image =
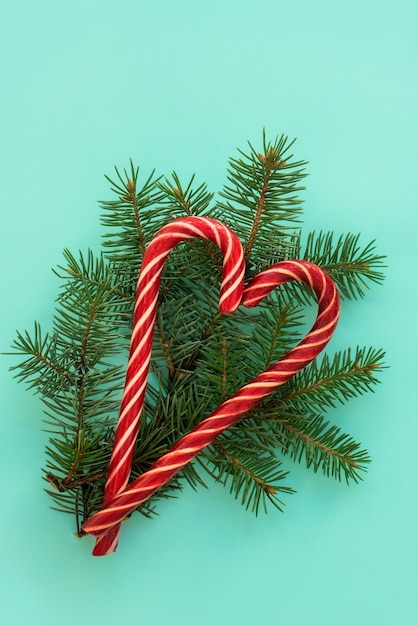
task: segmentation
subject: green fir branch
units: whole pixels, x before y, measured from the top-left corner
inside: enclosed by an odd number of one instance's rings
[[[32,332],[18,332],[11,351],[21,362],[12,367],[16,377],[41,396],[45,411],[45,427],[49,434],[44,475],[54,508],[74,515],[78,535],[84,520],[101,507],[124,381],[139,267],[145,247],[160,228],[176,217],[199,214],[222,220],[238,234],[246,250],[247,278],[279,260],[298,257],[315,262],[331,274],[344,298],[364,297],[367,288],[383,280],[384,257],[377,253],[374,242],[363,245],[358,235],[308,234],[306,248],[301,248],[302,208],[300,196],[306,163],[292,156],[293,142],[283,135],[269,142],[264,131],[259,151],[252,144],[229,162],[227,182],[217,202],[204,184],[196,184],[193,175],[185,185],[174,171],[170,178],[157,177],[154,172],[144,178],[131,160],[128,170],[115,169],[115,178],[108,177],[114,198],[102,202],[103,253],[74,254],[65,249],[63,262],[55,271],[61,283],[51,330],[46,334],[36,322]],[[192,240],[179,245],[169,254],[163,273],[159,297],[149,380],[132,467],[132,480],[141,475],[175,443],[241,387],[281,357],[300,340],[305,304],[312,304],[312,294],[299,283],[289,282],[273,293],[253,312],[241,307],[231,317],[217,310],[223,260],[217,246],[206,241]],[[287,457],[340,480],[359,481],[370,459],[368,453],[350,436],[324,418],[323,411],[374,389],[383,365],[384,352],[371,348],[347,349],[332,356],[324,355],[255,407],[200,454],[138,510],[147,517],[157,514],[159,499],[177,496],[185,481],[195,489],[207,486],[205,473],[223,485],[247,508],[257,513],[272,506],[283,509],[282,497],[294,490],[284,483],[288,472],[282,468]]]
[[[376,253],[375,242],[373,241],[361,248],[359,241],[360,235],[347,234],[339,236],[336,242],[333,232],[320,232],[319,234],[309,233],[305,249],[302,258],[315,263],[328,272],[336,284],[342,296],[349,299],[365,296],[365,290],[370,288],[371,283],[381,283],[384,278],[383,270],[385,257]]]
[[[283,290],[272,291],[269,298],[261,307],[258,315],[253,321],[253,330],[251,340],[251,346],[252,362],[254,366],[253,375],[257,375],[276,362],[301,339],[300,331],[303,321],[303,310],[298,306],[288,302],[283,297]]]
[[[332,359],[326,354],[312,363],[302,371],[295,375],[282,391],[280,403],[306,408],[316,406],[322,409],[326,407],[336,407],[337,403],[344,403],[351,398],[374,390],[375,385],[380,382],[377,375],[383,367],[384,352],[379,349],[357,347],[354,352],[349,348],[341,352],[337,352]]]
[[[320,469],[326,476],[330,476],[340,481],[343,477],[348,484],[351,480],[357,482],[362,480],[362,475],[370,461],[370,457],[367,451],[349,435],[342,432],[338,426],[330,424],[321,414],[290,414],[277,418],[277,428],[281,431],[282,441],[286,449],[285,453],[299,463],[304,461],[308,468],[312,468],[316,472]]]
[[[194,189],[193,186],[195,176],[194,174],[184,188],[176,172],[172,172],[172,181],[166,177],[164,183],[159,183],[159,188],[163,193],[165,198],[164,203],[170,209],[170,217],[173,219],[180,217],[205,215],[213,198],[214,194],[207,191],[207,185],[204,183]]]
[[[26,383],[28,389],[34,388],[37,393],[46,397],[55,395],[56,391],[68,387],[74,379],[68,370],[69,364],[72,360],[72,347],[70,346],[65,350],[57,350],[58,337],[56,333],[43,335],[39,322],[35,322],[33,336],[27,330],[23,333],[17,332],[17,337],[12,344],[12,350],[9,354],[16,356],[24,357],[24,360],[10,368],[15,373],[15,377],[20,381]]]
[[[163,222],[169,221],[170,217],[167,211],[162,211],[160,206],[164,196],[159,187],[160,177],[155,177],[154,169],[141,185],[139,181],[139,168],[134,166],[131,160],[129,173],[124,169],[124,177],[115,165],[116,181],[106,175],[106,179],[110,182],[112,192],[116,195],[117,199],[99,202],[103,212],[101,219],[103,226],[107,229],[103,236],[103,244],[109,258],[120,261],[121,259],[130,264],[137,270],[141,258],[146,246]]]
[[[244,243],[246,257],[252,265],[260,254],[278,260],[288,251],[293,250],[298,237],[301,214],[301,201],[296,193],[305,188],[300,183],[305,176],[304,169],[305,161],[293,161],[293,155],[288,153],[294,142],[283,135],[272,142],[268,141],[264,131],[262,152],[258,152],[249,142],[249,152],[239,151],[240,157],[230,159],[228,173],[228,183],[220,194],[227,202],[218,202],[217,213],[223,221],[231,225]]]
[[[281,494],[289,494],[295,492],[292,488],[282,484],[288,473],[281,468],[281,462],[272,452],[262,454],[256,449],[242,449],[237,441],[233,441],[228,437],[220,436],[214,443],[198,457],[200,463],[207,473],[218,482],[227,487],[235,499],[239,499],[242,505],[256,514],[262,509],[267,513],[269,503],[279,510],[283,510],[284,504]]]

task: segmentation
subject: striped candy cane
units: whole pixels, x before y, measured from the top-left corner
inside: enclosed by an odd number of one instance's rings
[[[138,280],[132,333],[125,385],[110,463],[104,498],[104,508],[108,505],[116,495],[124,491],[129,479],[141,412],[143,407],[151,354],[159,288],[165,260],[172,249],[180,242],[194,238],[207,239],[217,244],[223,255],[223,272],[219,302],[220,312],[231,313],[239,306],[242,295],[245,265],[242,247],[236,235],[220,222],[212,219],[200,217],[186,217],[175,220],[161,229],[153,239],[145,251]],[[112,525],[97,541],[93,554],[101,555],[114,551],[117,545],[119,532],[119,524]]]
[[[92,516],[84,525],[85,532],[100,537],[115,525],[119,525],[121,521],[171,479],[186,464],[221,433],[240,419],[263,398],[269,395],[312,361],[323,349],[330,339],[336,327],[339,315],[339,297],[333,282],[327,274],[316,265],[305,261],[285,261],[274,265],[254,278],[244,291],[242,303],[249,308],[255,306],[276,287],[291,280],[302,281],[312,288],[318,299],[318,315],[312,328],[305,338],[281,359],[237,392],[177,443],[172,449],[158,460],[150,469],[137,479],[124,491],[107,502],[103,509]]]

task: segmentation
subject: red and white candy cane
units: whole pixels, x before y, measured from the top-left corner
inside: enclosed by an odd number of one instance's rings
[[[148,471],[131,483],[127,489],[106,503],[102,510],[93,515],[83,526],[85,531],[100,538],[108,529],[120,524],[123,519],[157,491],[162,486],[172,479],[174,475],[222,432],[240,419],[263,398],[269,395],[312,361],[323,349],[330,339],[336,327],[340,309],[338,293],[333,282],[327,274],[317,266],[307,261],[283,261],[262,272],[253,279],[244,291],[242,302],[247,307],[255,306],[276,287],[291,280],[303,281],[312,288],[318,299],[318,315],[312,328],[305,338],[282,358],[237,392],[177,443],[172,449],[158,460]]]
[[[234,233],[220,222],[212,219],[200,217],[186,217],[175,220],[161,229],[153,239],[145,251],[138,280],[132,333],[125,385],[110,463],[104,498],[104,506],[125,489],[129,479],[140,417],[143,406],[150,362],[160,280],[165,261],[170,252],[178,243],[193,238],[201,238],[209,240],[217,244],[223,254],[223,271],[219,302],[220,312],[231,313],[239,306],[242,295],[245,265],[241,243]],[[116,549],[120,525],[108,525],[109,530],[97,540],[93,554],[105,554]]]

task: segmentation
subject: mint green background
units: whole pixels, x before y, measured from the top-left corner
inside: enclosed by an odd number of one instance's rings
[[[159,518],[150,522],[139,517],[124,526],[118,553],[98,560],[89,556],[93,542],[72,537],[72,519],[50,510],[38,469],[44,462],[41,403],[13,381],[7,370],[13,359],[1,357],[1,412],[0,620],[7,625],[135,624],[189,626],[274,624],[327,626],[417,624],[418,511],[417,494],[417,243],[417,4],[415,0],[311,1],[196,1],[29,0],[7,4],[1,11],[1,242],[2,292],[0,350],[7,350],[16,329],[30,328],[35,317],[48,327],[58,282],[49,269],[60,262],[62,248],[98,247],[100,232],[97,199],[109,197],[103,174],[133,158],[147,172],[153,167],[168,174],[174,168],[185,177],[194,172],[215,191],[223,185],[227,157],[249,139],[259,146],[263,125],[271,137],[281,132],[298,137],[295,154],[310,161],[305,199],[307,228],[361,232],[365,243],[376,236],[379,250],[388,254],[387,281],[361,302],[344,304],[341,323],[333,347],[368,344],[386,347],[389,366],[376,393],[357,399],[331,416],[369,448],[374,461],[364,483],[348,488],[289,464],[296,495],[287,498],[288,510],[255,519],[218,486],[196,493],[186,489],[180,499],[161,504]]]

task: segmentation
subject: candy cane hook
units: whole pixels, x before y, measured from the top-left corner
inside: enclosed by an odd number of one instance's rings
[[[119,525],[124,518],[165,484],[187,463],[222,432],[240,419],[263,398],[272,393],[313,360],[323,349],[330,339],[337,325],[339,314],[339,296],[334,284],[328,275],[316,265],[305,261],[286,261],[277,264],[262,272],[252,280],[244,291],[242,303],[249,308],[255,306],[276,287],[291,280],[303,281],[312,288],[318,299],[318,314],[313,327],[304,339],[281,359],[237,392],[177,443],[170,451],[163,456],[146,472],[134,481],[126,490],[107,502],[103,509],[91,517],[83,526],[84,531],[100,538],[115,525]]]
[[[155,323],[159,288],[164,264],[169,253],[178,243],[193,238],[207,239],[217,244],[223,255],[223,271],[219,302],[219,310],[224,313],[232,313],[239,306],[242,295],[245,265],[242,247],[236,235],[220,222],[214,219],[191,216],[175,220],[161,229],[153,239],[145,251],[138,280],[131,343],[124,390],[105,490],[104,507],[118,494],[124,491],[129,479],[141,412],[143,407],[152,347],[153,331]],[[97,540],[93,555],[106,554],[116,549],[120,524],[115,524]]]

